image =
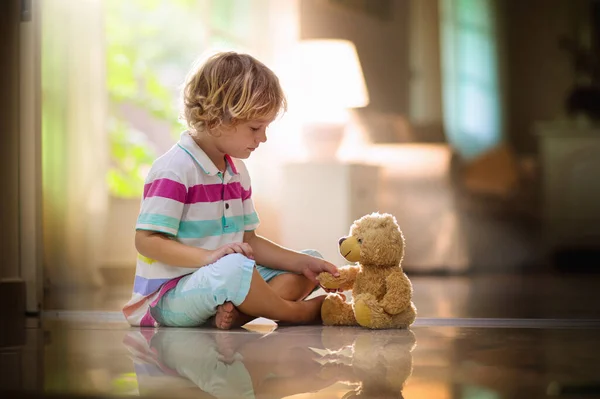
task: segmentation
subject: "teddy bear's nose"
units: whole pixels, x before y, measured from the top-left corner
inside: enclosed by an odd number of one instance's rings
[[[346,239],[347,238],[343,237],[341,238],[340,239],[338,243],[339,243],[340,246]]]

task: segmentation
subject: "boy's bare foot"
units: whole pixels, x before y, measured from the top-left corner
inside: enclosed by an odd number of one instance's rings
[[[214,319],[215,326],[220,329],[226,330],[230,329],[234,327],[234,321],[239,318],[239,312],[231,302],[225,302],[225,303],[217,307],[217,312]]]
[[[228,330],[232,328],[237,328],[242,326],[250,321],[253,318],[242,313],[230,302],[225,302],[224,304],[217,307],[217,312],[214,318],[214,325],[218,328],[224,330]]]

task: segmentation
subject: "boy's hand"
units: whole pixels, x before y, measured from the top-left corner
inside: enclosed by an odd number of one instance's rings
[[[319,258],[315,257],[309,256],[307,260],[302,269],[302,274],[306,277],[313,282],[318,283],[317,277],[320,273],[325,272],[329,273],[335,277],[339,277],[340,275],[336,266],[331,263]],[[328,289],[323,287],[325,291],[330,292],[336,292],[339,290],[333,289]]]
[[[209,264],[214,263],[223,257],[230,254],[238,253],[244,255],[250,259],[254,259],[253,253],[252,249],[250,245],[242,242],[243,243],[232,243],[224,245],[212,251],[210,255],[210,260]]]

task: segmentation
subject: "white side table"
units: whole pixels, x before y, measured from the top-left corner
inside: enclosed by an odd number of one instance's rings
[[[600,249],[600,127],[584,128],[559,123],[553,124],[538,124],[537,133],[539,138],[543,185],[543,207],[544,241],[547,253],[551,254],[561,249]]]
[[[307,249],[316,249],[329,261],[339,266],[347,264],[338,251],[338,241],[340,237],[347,235],[353,221],[366,214],[378,211],[378,198],[380,167],[369,165],[352,163],[322,162],[313,162],[309,163],[291,163],[284,165],[281,216],[281,237],[282,245],[296,250]]]

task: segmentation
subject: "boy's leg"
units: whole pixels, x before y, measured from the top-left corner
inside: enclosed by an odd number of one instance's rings
[[[324,295],[307,301],[291,301],[284,299],[276,293],[260,275],[256,269],[253,269],[253,276],[248,294],[242,303],[236,306],[241,312],[247,315],[257,317],[263,317],[275,320],[279,320],[296,324],[305,324],[319,321],[321,305],[325,297]]]
[[[315,284],[313,283],[304,276],[291,273],[284,273],[273,277],[267,284],[272,288],[275,293],[283,299],[291,301],[298,301],[307,297],[315,289]],[[210,322],[219,329],[227,329],[240,327],[256,318],[239,312],[231,302],[227,302],[217,307],[217,313]]]
[[[268,268],[263,266],[257,265],[257,269],[261,275],[280,296],[285,299],[294,301],[303,300],[320,286],[307,278],[303,275]],[[318,252],[314,250],[303,250],[302,253],[315,257],[323,259],[322,255]]]
[[[268,284],[262,277],[255,268],[249,292],[245,301],[236,307],[231,301],[217,307],[217,313],[212,321],[217,328],[228,329],[242,326],[257,317],[263,317],[295,324],[302,324],[319,321],[321,304],[325,296],[318,297],[308,301],[298,302],[312,292],[312,282],[310,289],[296,290],[290,290],[289,285],[295,282],[303,283],[297,276],[309,281],[306,277],[292,274],[283,274],[275,277]],[[283,299],[290,294],[294,294],[294,299]],[[273,281],[277,284],[273,287]]]
[[[219,307],[236,305],[241,312],[253,317],[264,317],[299,324],[317,320],[320,316],[320,306],[324,296],[311,301],[301,302],[294,302],[283,299],[262,277],[256,269],[254,262],[239,254],[225,256],[215,264],[203,267],[192,274],[182,279],[174,289],[169,291],[152,310],[152,314],[161,325],[178,326],[196,326],[204,324],[211,316],[215,315]],[[219,324],[217,319],[217,327],[224,328],[231,328],[231,323]],[[231,303],[222,305],[227,302]]]
[[[293,301],[297,301],[305,299],[309,295],[311,294],[317,285],[304,276],[290,273],[285,273],[277,276],[270,280],[268,284],[284,299]]]
[[[257,269],[262,277],[269,285],[281,298],[292,301],[296,301],[303,300],[315,290],[318,286],[303,275],[268,268],[263,266],[257,265]],[[217,313],[212,321],[216,327],[223,329],[238,327],[242,326],[255,318],[242,313],[235,308],[231,302],[229,302],[222,305],[217,308]],[[304,250],[300,252],[316,257],[323,258],[319,252],[312,250]]]

